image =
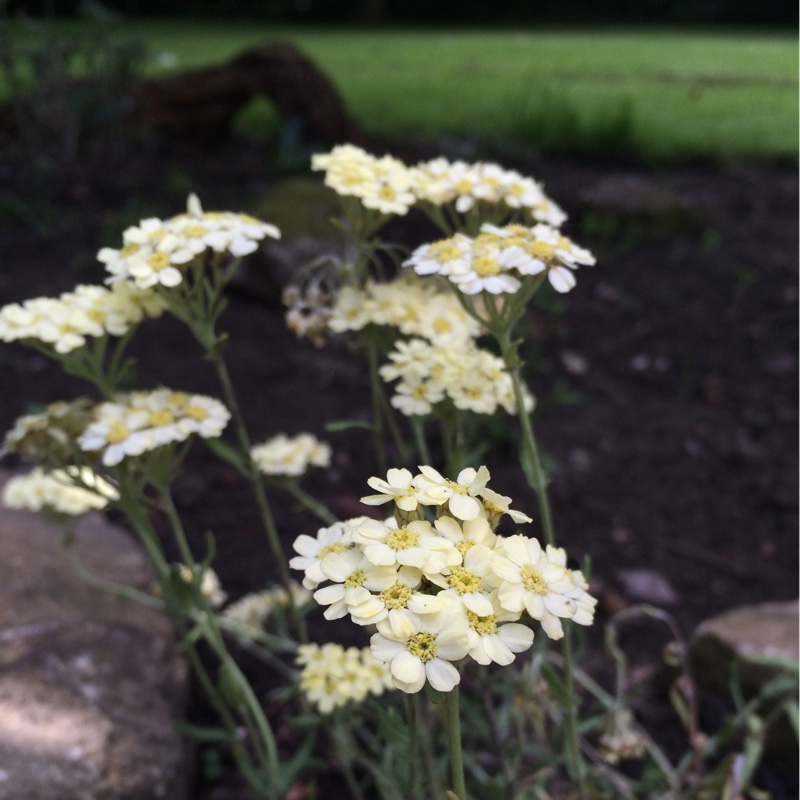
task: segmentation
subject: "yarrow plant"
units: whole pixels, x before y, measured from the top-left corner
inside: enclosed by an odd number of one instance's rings
[[[81,285],[57,298],[27,299],[0,309],[0,340],[33,347],[91,385],[93,395],[59,403],[20,418],[4,440],[3,451],[35,464],[30,474],[9,480],[2,496],[6,505],[48,512],[63,522],[94,508],[121,511],[150,557],[158,587],[150,594],[104,582],[73,563],[92,584],[164,609],[221,726],[203,737],[221,743],[256,796],[276,800],[311,792],[297,781],[312,781],[320,752],[333,759],[353,799],[418,800],[422,798],[547,797],[564,785],[579,799],[635,797],[629,778],[612,769],[617,760],[646,757],[658,798],[728,786],[729,772],[702,770],[713,749],[700,750],[696,714],[686,712],[695,753],[675,769],[635,721],[626,705],[623,677],[613,697],[578,668],[570,644],[580,629],[593,624],[596,606],[587,569],[577,569],[558,544],[532,420],[535,398],[523,379],[519,324],[538,291],[569,292],[595,257],[560,232],[566,216],[535,180],[496,165],[435,159],[415,166],[345,144],[312,159],[312,167],[343,200],[342,229],[350,238],[346,257],[323,258],[303,269],[286,291],[288,327],[321,346],[338,337],[367,358],[373,417],[334,421],[329,431],[368,426],[374,447],[358,459],[375,466],[363,499],[364,515],[341,520],[300,484],[312,468],[346,473],[350,461],[312,433],[271,432],[270,438],[254,444],[225,360],[227,335],[217,329],[227,303],[225,290],[241,258],[281,232],[273,225],[236,212],[204,210],[194,194],[181,215],[143,220],[123,232],[121,246],[98,251],[107,276],[102,286]],[[231,531],[209,532],[203,552],[191,545],[170,490],[197,442],[230,465],[248,482],[278,583],[238,596],[216,576],[214,537]],[[163,314],[183,322],[219,381],[219,399],[180,388],[135,389],[126,349],[134,333]],[[536,497],[537,523],[512,498],[491,488],[484,423],[495,417],[518,431],[520,466]],[[267,698],[286,730],[304,738],[292,758],[282,753],[264,702],[235,656],[243,649],[285,684]],[[385,222],[419,209],[439,227],[442,237],[404,254],[378,236]],[[323,522],[314,535],[307,520],[283,533],[293,540],[293,555],[286,552],[270,505],[276,488]],[[466,708],[472,720],[464,738],[474,752],[466,772],[460,720]],[[603,711],[582,718],[587,693]],[[318,643],[308,637],[307,615],[315,634],[339,620]],[[613,641],[609,647],[624,677],[624,656]],[[447,739],[449,778],[438,742]]]

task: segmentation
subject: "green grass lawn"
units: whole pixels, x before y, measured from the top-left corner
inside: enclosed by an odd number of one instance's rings
[[[607,149],[631,149],[656,159],[700,155],[727,157],[796,157],[798,142],[798,41],[792,34],[577,31],[397,31],[293,29],[268,25],[134,21],[118,27],[118,35],[140,36],[153,50],[175,55],[173,71],[218,63],[249,46],[273,40],[291,40],[327,71],[340,89],[354,116],[369,130],[384,135],[454,135],[508,140],[523,145],[601,152]],[[246,113],[245,126],[256,127],[269,117],[262,104]]]

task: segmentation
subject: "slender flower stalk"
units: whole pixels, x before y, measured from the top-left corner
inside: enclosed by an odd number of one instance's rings
[[[451,691],[446,694],[446,712],[451,768],[451,775],[453,791],[458,800],[466,800],[466,795],[459,713],[459,693],[457,685]]]
[[[338,520],[336,516],[321,502],[316,499],[302,488],[297,480],[289,479],[280,482],[280,486],[293,496],[301,505],[316,516],[323,522],[330,526],[335,524]]]
[[[219,347],[215,347],[207,356],[214,367],[221,385],[226,404],[232,415],[232,421],[241,452],[249,464],[249,476],[261,521],[278,568],[280,581],[291,598],[292,582],[287,561],[280,540],[278,531],[267,495],[263,477],[259,471],[253,467],[250,456],[251,442],[234,387],[225,361]],[[301,642],[306,642],[308,638],[305,624],[294,604],[290,603],[287,607],[292,626]]]

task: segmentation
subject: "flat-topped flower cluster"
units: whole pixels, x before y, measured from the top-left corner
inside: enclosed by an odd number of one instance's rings
[[[292,581],[289,592],[284,586],[276,586],[266,590],[247,594],[226,606],[221,614],[238,635],[246,638],[262,631],[266,623],[276,610],[286,608],[290,605],[301,608],[312,600],[309,590]]]
[[[78,439],[79,448],[87,452],[98,452],[104,466],[114,466],[127,457],[137,456],[167,444],[184,441],[194,434],[204,438],[219,437],[230,419],[230,411],[219,401],[210,397],[162,388],[152,391],[137,391],[120,395],[114,401],[98,404],[94,409],[94,419]]]
[[[457,346],[416,338],[396,342],[394,350],[389,353],[389,362],[379,369],[380,376],[387,382],[399,379],[390,404],[407,416],[430,414],[436,405],[448,398],[457,409],[492,415],[500,406],[506,413],[515,414],[516,408],[512,381],[502,359],[477,345],[472,339],[465,339]],[[527,388],[523,388],[527,411],[533,410],[534,400]]]
[[[61,294],[58,298],[41,297],[7,305],[0,309],[0,340],[5,342],[24,341],[37,341],[52,347],[58,354],[65,354],[85,345],[88,337],[122,336],[146,317],[156,318],[164,311],[164,303],[155,293],[128,283],[118,283],[110,289],[102,286],[78,285],[74,291]]]
[[[502,227],[486,224],[482,225],[480,234],[474,238],[458,233],[452,237],[418,247],[404,264],[420,275],[440,275],[446,277],[462,294],[471,295],[486,292],[493,294],[513,294],[519,290],[525,277],[546,273],[552,287],[563,294],[575,286],[574,270],[580,265],[594,265],[595,259],[589,251],[577,246],[553,227],[540,223],[531,228],[516,224]]]
[[[321,529],[315,538],[302,534],[293,545],[298,554],[289,565],[304,572],[304,587],[314,590],[314,600],[326,607],[325,618],[336,619],[349,615],[356,624],[378,626],[371,640],[372,654],[389,665],[394,685],[405,692],[418,692],[427,681],[439,691],[450,691],[461,679],[453,663],[467,656],[482,664],[510,664],[518,653],[530,648],[534,637],[532,624],[537,621],[550,638],[563,637],[562,618],[584,625],[592,624],[595,604],[582,573],[568,568],[566,552],[520,534],[506,537],[495,532],[501,518],[508,515],[514,523],[531,522],[525,514],[510,508],[511,499],[488,489],[489,470],[464,469],[451,481],[429,466],[421,466],[418,475],[404,469],[389,469],[386,479],[372,478],[367,483],[379,493],[361,499],[370,506],[394,502],[395,515],[383,522],[362,517]],[[424,508],[436,509],[437,518],[432,522],[424,517]]]
[[[410,280],[407,273],[401,279],[382,283],[369,281],[363,289],[346,285],[339,290],[326,326],[333,332],[360,331],[369,324],[394,327],[407,336],[414,336],[437,342],[443,346],[458,345],[481,334],[481,326],[463,308],[453,293],[432,283],[424,283],[418,279]]]
[[[122,248],[101,248],[97,257],[105,266],[110,275],[106,282],[129,281],[142,288],[157,286],[174,287],[182,283],[184,270],[197,257],[206,252],[242,257],[255,251],[264,237],[281,238],[277,227],[245,214],[230,212],[204,212],[196,195],[192,194],[188,199],[187,212],[167,219],[148,218],[124,231]]]
[[[482,332],[480,323],[466,312],[453,293],[432,283],[425,284],[405,273],[400,279],[386,283],[368,282],[364,289],[344,287],[339,291],[327,326],[334,332],[359,331],[369,324],[395,328],[401,334],[415,338],[397,340],[388,355],[389,362],[380,368],[379,375],[387,382],[399,380],[390,404],[407,416],[430,414],[436,405],[448,399],[459,409],[481,414],[494,414],[499,407],[512,414],[516,412],[512,382],[502,359],[477,345],[475,340]],[[533,398],[526,389],[526,405],[530,411],[533,407]]]
[[[258,469],[265,475],[294,477],[303,475],[311,467],[329,467],[331,458],[331,448],[329,444],[320,440],[312,434],[304,433],[291,437],[281,433],[260,444],[253,446],[250,451],[251,459]]]
[[[558,226],[566,219],[565,213],[544,193],[541,184],[512,170],[507,170],[496,164],[481,162],[471,164],[461,161],[451,162],[444,158],[438,158],[409,167],[399,160],[390,156],[376,157],[353,145],[347,144],[334,147],[331,152],[312,156],[312,169],[326,171],[325,183],[340,195],[357,198],[366,207],[388,214],[404,215],[414,205],[439,207],[451,203],[458,213],[466,213],[476,207],[503,206],[510,212],[524,210],[535,220]]]
[[[345,648],[337,643],[327,643],[321,646],[313,643],[299,646],[296,662],[301,667],[300,688],[321,713],[328,714],[336,708],[352,702],[360,703],[370,694],[379,696],[393,687],[390,675],[386,665],[374,657],[368,648],[361,649],[354,647]]]
[[[87,467],[71,467],[63,469],[47,470],[36,466],[31,472],[10,478],[3,487],[2,496],[2,504],[8,507],[38,511],[46,510],[52,513],[75,516],[84,514],[93,509],[101,509],[107,506],[110,501],[117,499],[118,493],[114,486]]]

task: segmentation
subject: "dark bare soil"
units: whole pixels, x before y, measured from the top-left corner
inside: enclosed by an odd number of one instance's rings
[[[529,378],[540,403],[536,429],[552,469],[552,502],[559,540],[578,561],[589,555],[601,604],[600,619],[636,600],[652,600],[674,614],[687,636],[702,619],[735,605],[796,598],[798,551],[797,510],[797,315],[798,189],[796,172],[773,166],[740,165],[681,167],[657,172],[636,167],[548,161],[518,166],[546,182],[548,193],[570,212],[569,234],[598,255],[598,267],[580,271],[577,288],[562,301],[554,298],[530,314]],[[311,476],[306,485],[345,518],[362,512],[357,502],[376,466],[365,431],[324,434],[327,420],[369,417],[369,391],[364,365],[340,343],[319,351],[284,329],[281,308],[237,292],[221,325],[230,332],[229,359],[254,439],[309,430],[325,436],[335,447],[334,468],[326,476]],[[169,215],[181,210],[186,191],[197,189],[207,208],[248,208],[272,181],[265,156],[251,148],[223,148],[151,163],[133,198],[106,192],[60,202],[49,228],[36,230],[0,216],[0,304],[67,290],[80,282],[100,282],[103,275],[92,254],[102,245],[116,245],[121,229],[150,213]],[[177,500],[198,549],[206,530],[214,532],[218,550],[215,566],[231,598],[263,587],[275,574],[245,487],[233,470],[198,448],[176,488]],[[186,333],[170,320],[160,320],[137,334],[140,382],[218,394],[213,375]],[[16,346],[0,351],[0,422],[5,430],[30,407],[86,391],[35,352]],[[605,181],[627,176],[652,182],[668,193],[682,211],[666,224],[635,211],[589,212],[579,199]],[[517,468],[512,436],[499,434],[487,460],[496,489],[515,498],[515,506],[535,516],[535,500]],[[274,500],[277,520],[288,547],[296,534],[316,531],[317,523],[279,495]],[[392,225],[392,235],[413,246],[428,233],[423,221],[412,219]],[[655,695],[644,714],[656,724],[670,716],[665,698]],[[642,646],[651,656],[667,639],[642,633]],[[625,576],[633,569],[657,572],[637,588]],[[312,634],[326,641],[330,623],[313,621]],[[791,790],[770,778],[775,798]],[[351,625],[336,636],[361,641]]]

